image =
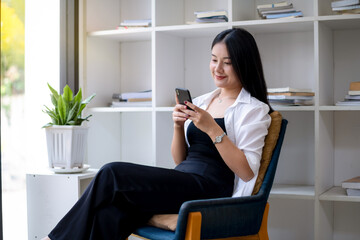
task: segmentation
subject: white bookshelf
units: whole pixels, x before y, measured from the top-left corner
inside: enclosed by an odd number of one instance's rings
[[[275,107],[289,122],[270,199],[269,234],[271,239],[360,239],[360,230],[353,222],[359,222],[360,210],[359,198],[347,196],[340,186],[342,181],[360,174],[360,127],[360,107],[334,105],[344,97],[351,81],[360,81],[360,15],[337,15],[331,11],[331,0],[292,0],[295,8],[303,11],[304,18],[264,20],[257,16],[256,5],[273,1],[267,0],[81,0],[80,5],[80,82],[86,96],[96,92],[97,96],[89,106],[91,114],[88,159],[90,165],[97,168],[109,161],[125,161],[173,168],[170,151],[173,124],[171,118],[174,101],[174,87],[190,88],[193,98],[214,89],[214,85],[209,72],[210,46],[215,35],[225,29],[243,27],[253,34],[258,44],[268,87],[279,87],[312,88],[315,93],[315,106],[287,107]],[[152,89],[153,98],[151,107],[136,108],[132,107],[116,108],[107,107],[114,92],[138,91]],[[229,22],[212,24],[186,24],[195,20],[194,11],[203,11],[223,8],[228,11]],[[152,27],[118,31],[117,26],[125,19],[152,19]]]

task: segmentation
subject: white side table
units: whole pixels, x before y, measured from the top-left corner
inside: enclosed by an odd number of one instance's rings
[[[28,173],[26,177],[27,189],[27,202],[28,224],[28,240],[40,239],[48,234],[55,226],[59,221],[71,208],[80,197],[88,185],[96,174],[98,170],[94,169],[90,169],[82,173],[70,174],[58,174],[48,171]]]

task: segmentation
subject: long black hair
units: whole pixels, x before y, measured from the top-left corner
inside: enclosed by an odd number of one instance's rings
[[[269,105],[271,113],[273,111],[268,101],[267,94],[267,88],[264,76],[262,64],[260,54],[255,40],[253,36],[247,31],[243,29],[239,28],[235,28],[226,30],[218,34],[212,42],[211,49],[219,42],[224,42],[227,48],[229,56],[231,60],[232,65],[239,80],[242,85],[242,87],[246,90],[254,97],[268,105]]]

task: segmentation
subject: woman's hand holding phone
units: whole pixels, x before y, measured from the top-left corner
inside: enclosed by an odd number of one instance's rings
[[[176,88],[175,91],[175,96],[176,104],[174,108],[172,116],[175,128],[176,127],[182,127],[184,126],[184,122],[188,119],[189,115],[183,112],[188,109],[184,102],[180,103],[179,99],[179,95],[180,95],[182,91],[177,90],[180,88]],[[182,96],[181,98],[183,98]]]
[[[186,102],[185,105],[194,110],[184,110],[184,113],[188,114],[188,119],[192,120],[192,121],[197,128],[206,133],[210,136],[210,134],[211,136],[213,131],[217,131],[219,127],[219,126],[211,115],[210,113],[209,113],[205,110],[199,107],[198,107],[190,102]]]
[[[187,106],[179,103],[179,102],[176,96],[176,101],[177,103],[174,108],[172,116],[174,122],[174,126],[177,127],[183,127],[184,125],[184,123],[188,118],[190,116],[183,111],[187,110]]]

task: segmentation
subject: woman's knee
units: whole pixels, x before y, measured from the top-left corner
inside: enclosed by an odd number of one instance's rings
[[[136,173],[136,170],[134,170],[134,166],[135,164],[123,162],[109,162],[111,163],[106,163],[106,164],[102,166],[98,173],[98,175],[112,176],[112,178],[116,178],[118,180],[123,180],[125,177],[125,179],[135,171]]]

